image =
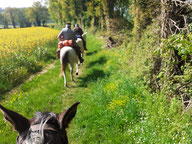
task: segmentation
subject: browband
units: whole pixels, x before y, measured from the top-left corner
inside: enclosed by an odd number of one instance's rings
[[[47,131],[51,130],[49,131],[56,131],[54,132],[60,131],[58,130],[60,129],[56,128],[57,127],[51,124],[46,124],[43,129],[44,130],[49,130]],[[30,129],[32,132],[36,131],[40,131],[40,124],[35,124],[37,125],[32,125],[30,128]],[[20,144],[24,142],[22,134],[18,136],[17,139],[17,144]]]

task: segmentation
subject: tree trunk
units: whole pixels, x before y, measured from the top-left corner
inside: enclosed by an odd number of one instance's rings
[[[40,22],[38,15],[36,18],[36,24],[37,26],[41,26],[41,20]]]
[[[105,19],[104,22],[105,20],[106,29],[109,30],[110,24],[110,18],[111,20],[114,16],[114,12],[115,0],[103,0],[103,4],[102,2],[103,6],[104,18]]]
[[[63,24],[62,13],[60,11],[59,16],[59,21],[61,25]]]
[[[16,25],[14,19],[12,19],[12,24],[15,29],[16,27]]]

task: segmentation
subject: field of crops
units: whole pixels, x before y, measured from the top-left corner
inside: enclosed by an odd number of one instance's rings
[[[46,43],[56,38],[58,31],[47,28],[37,27],[39,28],[30,28],[14,29],[10,29],[0,30],[0,50],[1,54],[0,57],[4,56],[7,57],[7,54],[13,53],[24,52],[30,54],[33,49]]]
[[[33,73],[38,71],[42,68],[43,64],[43,61],[47,61],[55,58],[55,50],[57,46],[57,36],[58,32],[59,31],[48,28],[42,27],[36,27],[32,28],[12,29],[6,29],[0,30],[0,69],[1,67],[0,74],[0,94],[3,93],[24,80],[29,74],[29,73]]]

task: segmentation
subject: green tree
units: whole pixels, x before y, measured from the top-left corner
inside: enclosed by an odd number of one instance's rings
[[[4,26],[4,28],[8,28],[8,23],[7,14],[5,13],[0,13],[0,24],[3,24]]]
[[[94,26],[98,26],[99,24],[98,25],[99,17],[98,16],[100,15],[97,15],[101,13],[97,13],[97,10],[99,10],[98,7],[100,6],[101,0],[89,0],[87,3],[87,9],[88,13],[92,18],[92,25]]]
[[[25,27],[30,27],[31,25],[31,23],[27,17],[27,9],[25,8],[18,8],[16,12],[16,21],[20,27],[20,28]]]
[[[20,28],[25,27],[25,22],[26,16],[25,18],[25,13],[24,9],[17,9],[16,14],[16,20],[20,27]]]
[[[69,22],[71,22],[73,19],[71,14],[71,10],[72,10],[70,7],[71,0],[61,0],[59,1],[61,4],[61,6],[63,10],[62,11],[62,15],[63,17],[62,18],[64,23]]]
[[[8,18],[8,21],[12,24],[15,29],[16,27],[16,22],[15,17],[16,19],[16,13],[17,9],[16,8],[12,8],[8,7],[10,8],[6,8],[4,12],[5,12]]]
[[[84,25],[89,26],[93,25],[95,27],[109,28],[110,23],[110,19],[112,19],[116,16],[121,16],[122,17],[127,14],[131,0],[49,0],[49,12],[51,16],[56,22],[60,22],[62,25],[62,23],[67,21],[75,23],[78,22]],[[117,10],[119,14],[117,15]]]
[[[70,22],[72,21],[74,16],[73,12],[71,11],[73,11],[71,3],[72,5],[72,0],[49,0],[49,12],[51,16],[51,19],[52,17],[55,21],[60,23],[61,24],[68,22],[66,21]],[[73,14],[73,16],[71,15]]]
[[[49,18],[48,8],[42,5],[41,2],[37,1],[38,2],[34,2],[33,6],[29,8],[28,8],[27,12],[27,16],[31,22],[32,22],[36,25],[34,26],[41,26],[41,22],[43,25],[44,26],[46,22]]]
[[[49,18],[49,15],[48,8],[44,6],[41,8],[41,13],[40,14],[42,25],[45,26],[45,24]]]
[[[26,14],[27,17],[32,24],[33,22],[36,27],[36,16],[33,8],[31,7],[27,9]]]
[[[56,22],[62,24],[63,22],[62,9],[61,2],[60,4],[59,0],[49,0],[49,13],[51,18]]]
[[[4,14],[0,13],[0,24],[3,24],[3,15]]]
[[[154,19],[159,15],[161,11],[160,10],[161,4],[160,0],[135,0],[132,2],[131,9],[131,14],[133,18],[134,24],[133,32],[135,35],[136,39],[140,39],[141,37],[141,35],[144,29],[146,29],[147,26],[151,24],[153,19]]]
[[[38,1],[36,2],[34,2],[33,5],[32,10],[33,14],[32,17],[33,15],[33,20],[35,20],[36,27],[37,26],[41,26],[41,12],[42,6],[40,2]]]

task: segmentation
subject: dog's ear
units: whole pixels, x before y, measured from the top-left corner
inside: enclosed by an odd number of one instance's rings
[[[77,102],[74,104],[69,108],[65,111],[61,113],[58,117],[59,122],[61,130],[62,129],[63,129],[67,128],[72,119],[74,118],[77,110],[77,107],[80,102]]]
[[[13,111],[6,108],[1,105],[0,104],[0,109],[3,114],[4,118],[12,125],[15,130],[19,132],[19,134],[20,134],[26,130],[29,129],[30,125],[29,120],[23,116],[19,114],[18,113]]]

